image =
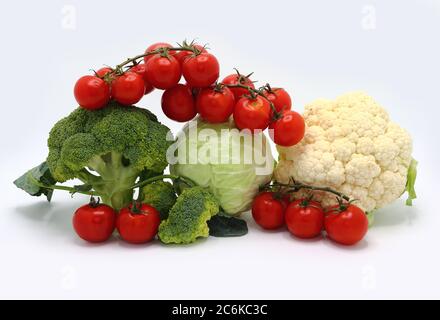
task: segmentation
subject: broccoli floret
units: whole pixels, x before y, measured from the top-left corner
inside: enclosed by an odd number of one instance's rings
[[[147,203],[155,208],[160,212],[161,220],[166,219],[170,210],[176,201],[177,197],[173,186],[171,183],[160,180],[144,186],[141,190],[141,198],[143,203]]]
[[[122,106],[115,102],[111,102],[107,107],[96,111],[90,111],[80,108],[76,109],[70,115],[56,123],[50,133],[48,141],[49,153],[47,159],[47,164],[53,177],[60,183],[70,179],[77,178],[89,185],[101,196],[102,202],[111,205],[114,209],[119,209],[127,204],[132,200],[133,192],[130,188],[145,171],[161,174],[167,165],[166,152],[172,141],[167,141],[166,137],[169,129],[158,122],[156,116],[147,110],[142,108]]]
[[[210,218],[219,212],[219,206],[218,202],[212,194],[207,190],[198,186],[196,187],[188,188],[183,191],[170,211],[168,219],[163,221],[160,225],[158,235],[160,240],[165,243],[187,244],[193,242],[199,237],[209,237],[209,229],[207,222]]]

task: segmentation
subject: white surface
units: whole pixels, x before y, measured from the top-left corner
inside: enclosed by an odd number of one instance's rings
[[[223,2],[215,6],[206,1],[125,2],[65,1],[10,1],[1,3],[0,15],[2,76],[0,80],[2,93],[0,191],[2,202],[0,210],[0,298],[440,298],[439,214],[438,209],[438,140],[440,49],[438,40],[440,28],[440,1],[270,1],[245,1]],[[50,205],[41,198],[31,198],[13,186],[11,181],[46,157],[46,137],[53,123],[71,111],[75,105],[72,90],[75,80],[90,69],[106,64],[114,65],[123,59],[141,52],[151,43],[159,41],[175,42],[195,37],[207,43],[220,60],[224,76],[235,66],[246,72],[255,71],[255,79],[285,87],[293,96],[295,108],[301,110],[304,103],[319,97],[334,97],[347,91],[361,89],[367,91],[388,109],[393,119],[411,132],[414,139],[414,154],[420,163],[417,187],[419,198],[411,209],[403,205],[403,200],[381,210],[365,241],[353,248],[339,247],[325,240],[299,241],[291,238],[287,232],[263,233],[251,222],[249,235],[241,238],[224,239],[212,238],[188,247],[165,247],[157,242],[144,246],[131,246],[116,240],[100,245],[88,245],[76,237],[71,228],[71,216],[75,208],[87,201],[85,197],[56,193]],[[160,93],[156,92],[139,103],[148,107],[176,132],[180,126],[167,120],[160,112]],[[68,15],[74,9],[75,19]]]

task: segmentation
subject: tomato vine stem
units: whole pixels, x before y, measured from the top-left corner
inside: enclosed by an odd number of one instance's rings
[[[328,187],[322,187],[312,186],[300,183],[294,181],[291,183],[286,183],[286,184],[278,182],[272,182],[272,184],[269,184],[265,186],[264,187],[265,190],[271,190],[277,188],[279,189],[281,187],[286,189],[283,190],[287,193],[292,193],[300,191],[302,189],[307,189],[313,191],[320,191],[327,192],[331,193],[344,200],[348,202],[349,202],[353,201],[348,196],[342,193],[332,189]]]
[[[192,52],[195,54],[200,54],[200,51],[193,45],[184,45],[180,47],[170,47],[172,48],[164,47],[160,48],[150,51],[144,53],[128,59],[121,63],[117,65],[114,69],[113,73],[117,72],[118,70],[122,70],[123,67],[131,63],[134,63],[138,60],[147,56],[158,54],[165,53],[169,51],[187,51]]]

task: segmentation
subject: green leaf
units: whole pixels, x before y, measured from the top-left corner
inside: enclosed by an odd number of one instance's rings
[[[208,222],[209,232],[210,236],[219,237],[232,237],[243,236],[247,234],[248,232],[247,224],[244,220],[233,217],[230,217],[225,215],[217,214],[211,218]]]
[[[408,194],[408,197],[406,201],[406,205],[408,206],[412,206],[412,201],[417,198],[416,192],[415,189],[415,185],[417,174],[417,168],[418,162],[414,159],[412,159],[410,165],[408,169],[406,186],[405,190]]]
[[[45,161],[38,166],[28,171],[13,182],[17,187],[23,190],[29,194],[33,196],[39,196],[43,194],[45,195],[48,201],[50,201],[53,193],[53,189],[42,187],[42,185],[52,185],[56,183],[56,181],[51,174]]]

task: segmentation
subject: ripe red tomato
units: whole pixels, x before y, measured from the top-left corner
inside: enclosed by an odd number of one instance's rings
[[[223,79],[222,83],[226,85],[235,85],[239,84],[250,87],[250,88],[254,89],[255,87],[252,81],[247,77],[243,75],[235,74],[231,74]],[[248,90],[243,88],[229,88],[233,93],[235,97],[236,100],[238,100],[244,95],[250,94]]]
[[[96,71],[96,76],[97,76],[101,78],[102,78],[109,73],[113,71],[114,70],[109,67],[103,67]]]
[[[174,56],[179,62],[182,65],[186,58],[193,54],[191,51],[188,51],[184,50],[182,51],[178,51]],[[198,49],[201,53],[206,53],[208,52],[203,46],[196,44],[193,46]]]
[[[138,64],[130,68],[130,71],[139,74],[143,78],[145,86],[145,91],[144,93],[145,95],[153,91],[154,89],[154,88],[148,81],[146,74],[146,66],[143,62],[143,64]]]
[[[331,207],[329,212],[325,215],[325,229],[329,238],[338,243],[345,245],[353,245],[363,239],[368,230],[368,220],[366,215],[363,210],[356,206],[351,204],[346,204],[341,212],[331,212],[333,210],[340,211],[340,206],[338,205]]]
[[[181,68],[179,62],[171,54],[167,57],[162,56],[158,54],[151,57],[146,64],[146,74],[148,82],[156,88],[165,90],[173,87],[178,84],[181,77]]]
[[[233,114],[236,126],[240,129],[247,129],[254,130],[259,129],[263,130],[267,128],[269,124],[270,118],[270,106],[268,101],[258,95],[255,99],[252,99],[247,97],[243,97],[239,99],[235,106]]]
[[[252,209],[252,215],[257,224],[263,228],[268,230],[280,228],[284,223],[284,216],[285,206],[282,201],[276,198],[275,193],[271,192],[263,192],[256,196],[253,202]]]
[[[319,202],[303,199],[296,200],[289,204],[285,213],[285,221],[289,231],[295,236],[299,238],[313,238],[321,234],[324,224],[324,212]]]
[[[300,142],[304,136],[305,132],[305,123],[303,117],[298,113],[294,111],[288,110],[283,112],[281,118],[270,123],[269,128],[274,131],[270,133],[272,140],[278,145],[287,147],[292,146]]]
[[[197,87],[201,88],[208,87],[214,83],[219,77],[220,67],[218,61],[215,56],[209,53],[203,53],[197,56],[192,55],[185,59],[182,68],[182,72],[184,77],[188,84],[192,87]]]
[[[145,243],[152,240],[157,233],[160,222],[160,215],[158,211],[150,205],[144,204],[136,204],[136,209],[133,208],[133,205],[129,205],[128,207],[121,209],[116,221],[116,226],[121,237],[121,238],[127,242],[136,244]]]
[[[194,118],[197,113],[196,109],[193,95],[190,88],[186,85],[178,84],[172,88],[168,89],[163,93],[161,101],[162,110],[167,117],[175,121],[181,122],[185,122],[190,120]]]
[[[196,101],[196,108],[202,118],[206,121],[210,123],[219,123],[226,122],[229,118],[233,112],[235,103],[234,94],[226,87],[224,87],[219,90],[212,88],[207,88],[203,89],[198,95]]]
[[[286,111],[291,109],[292,103],[290,95],[282,88],[271,88],[271,91],[265,90],[263,93],[267,99],[271,101],[273,104],[277,112]]]
[[[76,83],[74,87],[74,95],[76,100],[81,107],[90,110],[94,110],[102,108],[106,106],[109,101],[111,96],[110,91],[110,87],[104,80],[92,75],[87,75],[80,78]]]
[[[157,49],[162,48],[171,48],[172,46],[171,44],[163,42],[159,42],[151,45],[146,49],[145,53],[150,52]],[[152,55],[148,55],[144,57],[144,61],[146,64],[148,60],[154,56]],[[172,51],[170,51],[169,54],[172,55],[176,54],[176,52]]]
[[[129,71],[115,78],[112,83],[112,95],[115,100],[124,105],[129,106],[134,104],[140,101],[144,94],[145,89],[145,85],[142,76],[136,73]]]
[[[116,215],[113,209],[109,206],[102,204],[91,203],[78,208],[75,212],[73,218],[73,226],[78,236],[87,241],[92,242],[102,242],[109,239],[115,227]]]

